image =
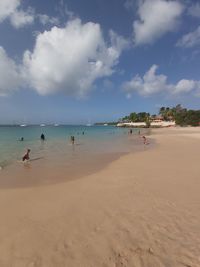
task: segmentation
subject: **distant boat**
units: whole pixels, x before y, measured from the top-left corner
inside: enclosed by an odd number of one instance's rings
[[[90,120],[87,121],[89,122],[85,125],[89,127],[93,125],[91,124]]]
[[[43,124],[40,124],[41,127],[45,127],[47,125]]]
[[[58,124],[54,124],[55,127],[58,127],[60,125]]]
[[[21,126],[19,127],[26,127],[27,126],[25,117],[24,116],[23,123],[19,125]]]
[[[107,126],[109,125],[106,123],[102,125]]]

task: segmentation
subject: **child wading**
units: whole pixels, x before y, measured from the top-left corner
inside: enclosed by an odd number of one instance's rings
[[[29,155],[31,150],[29,149],[28,148],[26,154],[22,157],[22,161],[26,161],[30,159],[30,156]]]

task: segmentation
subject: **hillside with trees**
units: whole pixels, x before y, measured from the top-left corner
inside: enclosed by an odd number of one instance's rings
[[[143,112],[138,113],[134,112],[129,114],[131,115],[125,117],[120,120],[123,122],[146,122],[147,127],[149,127],[151,122],[158,118],[163,120],[166,121],[175,121],[176,125],[183,126],[200,126],[200,110],[188,110],[184,108],[179,104],[175,107],[171,107],[173,108],[167,107],[161,107],[158,115],[154,114],[155,115],[150,115],[149,113]]]

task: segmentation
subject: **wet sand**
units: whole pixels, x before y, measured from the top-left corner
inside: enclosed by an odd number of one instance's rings
[[[68,266],[73,267],[108,266],[153,267],[174,266],[179,267],[183,266],[200,267],[200,167],[199,163],[200,147],[199,138],[200,128],[174,129],[169,129],[156,129],[151,132],[158,145],[151,149],[147,148],[141,152],[128,154],[121,157],[107,165],[102,169],[94,173],[75,180],[44,186],[23,188],[0,189],[0,212],[1,216],[0,229],[0,266],[24,267],[43,266],[53,267],[57,266],[61,267]]]
[[[24,162],[19,161],[0,172],[0,189],[5,188],[19,188],[45,186],[50,184],[54,184],[67,182],[73,180],[80,179],[86,176],[97,172],[101,170],[114,161],[126,154],[121,152],[122,153],[105,153],[94,155],[90,157],[88,155],[79,159],[74,159],[74,162],[64,162],[63,160],[59,161],[50,161],[44,158],[34,159],[28,162],[22,163]]]

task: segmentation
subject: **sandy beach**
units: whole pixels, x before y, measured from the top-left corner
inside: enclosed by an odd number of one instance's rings
[[[200,148],[200,128],[169,128],[167,129],[153,129],[151,137],[158,144],[154,147],[146,147],[142,151],[125,155],[94,173],[77,179],[50,185],[24,188],[0,188],[0,212],[1,216],[0,227],[0,267],[7,267],[99,267],[117,267],[121,266],[134,267],[200,267],[200,166],[199,162]],[[54,173],[59,177],[60,173]]]

